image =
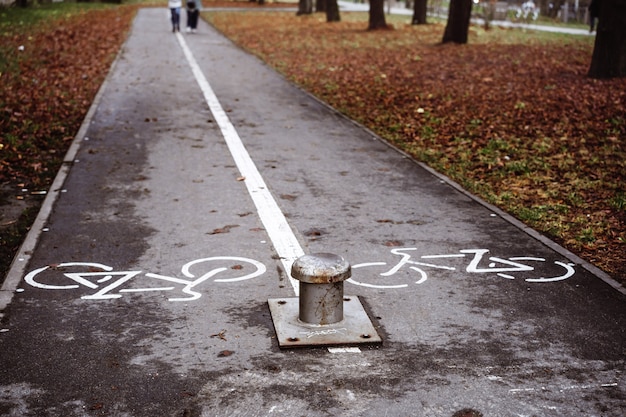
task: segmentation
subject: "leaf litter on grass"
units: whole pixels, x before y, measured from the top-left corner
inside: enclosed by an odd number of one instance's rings
[[[586,77],[593,49],[592,38],[541,34],[519,30],[471,28],[469,45],[439,44],[445,26],[439,23],[415,26],[396,20],[394,30],[367,32],[367,14],[342,13],[342,22],[326,23],[323,15],[296,16],[291,13],[243,13],[213,12],[204,15],[212,24],[242,47],[258,56],[290,79],[351,118],[365,125],[396,146],[455,180],[471,192],[500,207],[602,269],[622,283],[626,283],[626,211],[623,204],[626,191],[626,79],[596,80]]]
[[[136,7],[112,7],[104,5],[61,5],[23,9],[2,9],[0,21],[0,83],[2,90],[0,97],[0,208],[0,277],[4,277],[12,260],[37,213],[41,199],[27,190],[45,190],[50,186],[68,148],[108,71],[129,29]],[[19,212],[5,207],[14,206],[20,201]]]

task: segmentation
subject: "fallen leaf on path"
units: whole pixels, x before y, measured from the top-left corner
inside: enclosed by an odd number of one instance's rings
[[[228,233],[232,228],[239,227],[238,225],[227,225],[223,227],[215,229],[211,232],[207,233],[210,235],[225,233]]]
[[[221,330],[219,333],[213,334],[209,337],[214,338],[218,338],[225,341],[227,340],[225,336],[226,330]]]

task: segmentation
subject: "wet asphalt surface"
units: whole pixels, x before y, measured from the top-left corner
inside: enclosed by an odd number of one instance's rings
[[[624,293],[596,270],[550,242],[520,228],[514,220],[464,192],[296,88],[201,21],[197,35],[172,35],[165,9],[141,9],[127,41],[77,139],[64,182],[49,192],[57,197],[32,249],[21,252],[14,264],[19,280],[8,279],[1,296],[7,300],[0,328],[0,416],[449,416],[472,409],[484,416],[623,416],[626,411],[626,314]],[[286,349],[278,345],[267,299],[295,297],[288,270],[290,261],[267,230],[276,213],[264,219],[246,187],[248,178],[234,161],[215,113],[211,112],[180,45],[188,47],[265,182],[265,187],[278,205],[303,253],[331,252],[342,256],[352,264],[352,279],[343,287],[349,297],[358,297],[383,342],[342,351],[325,347]]]

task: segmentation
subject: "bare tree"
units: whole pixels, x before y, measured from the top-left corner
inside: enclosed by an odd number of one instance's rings
[[[340,15],[337,0],[326,0],[326,12],[327,22],[339,22],[340,20]]]
[[[626,0],[602,0],[600,8],[599,21],[592,59],[588,75],[593,78],[605,78],[622,77],[626,76]]]
[[[472,5],[472,0],[451,0],[449,8],[449,15],[443,38],[442,43],[452,42],[460,44],[464,44],[467,43]]]
[[[423,24],[427,24],[427,0],[414,0],[414,4],[412,22],[413,25]]]
[[[542,14],[547,16],[551,18],[557,18],[557,16],[562,7],[567,4],[566,0],[547,0],[540,3],[540,7]]]
[[[299,16],[299,15],[312,14],[313,12],[313,4],[312,0],[299,0],[298,6],[298,10],[296,14]]]
[[[388,27],[385,20],[384,5],[384,0],[370,0],[369,19],[368,30],[383,29],[387,29]]]

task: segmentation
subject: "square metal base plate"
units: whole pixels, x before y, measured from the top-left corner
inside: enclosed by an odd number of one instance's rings
[[[364,344],[381,344],[382,340],[376,331],[357,296],[344,296],[344,318],[341,322],[329,325],[313,325],[299,321],[299,298],[287,298],[269,299],[268,302],[272,318],[277,335],[280,348],[313,347]]]

